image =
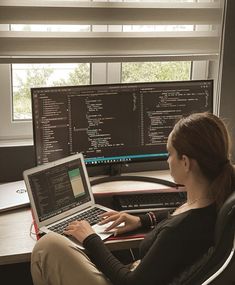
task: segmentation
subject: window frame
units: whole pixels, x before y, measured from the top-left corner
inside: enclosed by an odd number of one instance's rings
[[[2,75],[0,78],[0,86],[2,86],[2,90],[1,99],[2,103],[0,105],[0,119],[1,123],[0,138],[1,141],[23,141],[27,142],[33,139],[32,120],[19,120],[13,121],[12,98],[12,87],[11,64],[0,64],[0,72]],[[92,63],[91,66],[91,84],[98,84],[119,83],[121,80],[121,63]],[[200,79],[208,77],[208,61],[199,62],[195,61],[192,64],[192,68],[191,79]]]
[[[0,119],[1,123],[0,130],[0,143],[10,141],[23,141],[32,140],[33,134],[31,121],[13,121],[12,110],[12,86],[11,67],[10,63],[18,60],[23,63],[21,58],[14,57],[9,56],[6,60],[3,55],[0,62],[0,73],[2,74],[0,78],[1,90]],[[150,50],[144,50],[144,54],[140,54],[140,61],[143,62],[146,55],[146,61],[158,61],[165,60],[169,61],[192,60],[192,68],[191,79],[198,79],[215,78],[217,73],[218,68],[217,63],[219,59],[218,54],[216,57],[213,48],[207,59],[207,54],[197,54],[192,49],[192,54],[190,53],[191,47],[191,42],[188,42],[188,54],[177,55],[177,51],[173,56],[169,54],[160,53],[156,55],[149,55]],[[97,84],[116,83],[121,81],[121,62],[132,60],[135,60],[135,54],[131,53],[120,57],[120,62],[118,62],[119,56],[114,53],[110,60],[106,57],[106,62],[96,61],[97,60],[94,55],[93,62],[91,59],[91,81],[90,79],[91,84]],[[95,25],[93,22],[92,31],[101,32],[120,32],[122,31],[121,25],[115,26],[113,30],[109,30],[111,26],[101,25]],[[41,7],[33,7],[33,4],[27,5],[24,8],[9,1],[9,5],[12,5],[13,11],[19,10],[20,13],[27,11],[32,12],[31,16]],[[183,36],[183,40],[189,36],[192,40],[198,39],[202,43],[205,38],[206,40],[207,34],[202,31],[197,31],[194,35]],[[68,58],[60,58],[58,57],[54,63],[60,63],[73,60],[72,55]],[[196,8],[197,4],[190,4],[192,7],[191,11],[198,21],[200,22],[200,15],[192,10],[192,9]],[[160,16],[161,12],[161,7],[166,6],[168,10],[173,8],[166,4],[160,4],[156,11]],[[9,24],[2,24],[0,30],[4,31],[9,30]],[[70,7],[66,11],[78,9],[76,2]],[[65,22],[69,23],[69,13],[65,12],[64,17]],[[20,21],[17,17],[17,13],[7,15],[9,19],[12,17]],[[33,61],[34,55],[32,58],[26,59],[25,63],[34,63]],[[88,7],[86,16],[92,20],[90,12]],[[101,24],[103,19],[101,19],[98,16],[94,19]],[[43,56],[41,59],[37,59],[35,63],[43,63]],[[188,4],[180,4],[180,7],[185,7],[182,9],[189,7]],[[3,40],[7,39],[8,35],[3,32]],[[186,17],[183,21],[187,22],[191,22],[191,19]],[[78,56],[74,62],[80,62],[81,58]],[[8,3],[2,6],[3,10],[8,5]],[[210,11],[210,20],[214,17]],[[105,4],[94,3],[92,5],[103,5]],[[219,0],[210,1],[213,2],[220,2]],[[196,46],[200,46],[198,41]],[[204,1],[198,0],[198,3]],[[221,0],[221,6],[224,1]],[[133,4],[124,4],[128,6]],[[205,45],[204,50],[205,51],[207,47]],[[144,5],[143,1],[140,5]],[[56,13],[53,17],[57,17]],[[33,17],[30,21],[34,21]],[[171,37],[170,33],[167,37]],[[100,57],[104,59],[104,55]],[[136,62],[138,62],[138,58],[136,58]],[[120,16],[119,23],[122,17]],[[48,9],[44,7],[45,11]],[[132,8],[137,8],[133,6]],[[139,19],[134,20],[139,21]],[[117,35],[118,40],[119,35]]]

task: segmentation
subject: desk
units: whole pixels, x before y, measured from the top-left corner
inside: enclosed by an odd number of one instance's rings
[[[30,208],[21,208],[23,209],[14,210],[3,213],[0,214],[0,265],[14,263],[29,262],[32,250],[36,242],[36,238],[31,234],[30,236],[30,230],[32,222],[32,217]],[[113,182],[97,185],[92,188],[94,195],[100,197],[107,195],[112,195],[116,193],[132,191],[140,192],[143,190],[153,191],[158,189],[167,188],[166,186],[150,183],[131,181],[121,181],[117,182]],[[106,242],[107,246],[112,250],[134,247],[138,246],[140,239],[124,240]],[[151,176],[156,176],[163,179],[170,179],[168,171],[156,171],[146,173],[144,174]]]
[[[0,214],[0,265],[5,264],[25,262],[29,261],[32,250],[35,244],[35,239],[30,236],[30,228],[32,221],[32,217],[30,208],[24,208],[22,209],[14,210]]]

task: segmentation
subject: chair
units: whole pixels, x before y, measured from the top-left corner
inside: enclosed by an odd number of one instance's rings
[[[206,284],[215,285],[235,285],[235,216],[235,191],[229,197],[219,211],[215,229],[215,245],[209,249],[207,253],[199,260],[193,265],[181,274],[179,278],[173,280],[173,282],[169,285],[208,285]]]

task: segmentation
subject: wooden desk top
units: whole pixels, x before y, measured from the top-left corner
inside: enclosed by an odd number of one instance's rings
[[[36,242],[36,238],[34,230],[34,227],[31,227],[32,219],[31,211],[28,207],[27,209],[20,209],[12,211],[7,212],[0,214],[0,229],[1,227],[0,236],[0,265],[8,264],[25,262],[29,262],[33,248]],[[111,250],[126,249],[132,247],[137,247],[142,238],[132,238],[134,239],[113,240],[105,242],[108,247]],[[31,230],[33,233],[30,233]]]
[[[36,242],[36,238],[34,234],[30,234],[30,230],[34,231],[34,227],[31,228],[32,222],[32,217],[30,208],[23,208],[21,209],[0,213],[0,265],[7,264],[25,262],[29,262],[30,260],[32,250]],[[132,181],[119,181],[121,182],[104,183],[93,187],[93,191],[95,195],[99,194],[104,195],[109,193],[133,191],[140,191],[146,189],[152,190],[167,187],[153,183],[149,183]],[[112,241],[106,244],[111,250],[113,250],[135,247],[139,243],[140,239],[135,239],[131,240]],[[157,171],[148,175],[153,176],[157,174],[158,177],[165,179],[169,179],[169,173],[167,172]]]
[[[31,253],[36,241],[35,235],[30,235],[30,229],[32,222],[32,217],[31,212],[29,208],[22,208],[24,209],[13,210],[6,212],[0,214],[0,265],[5,264],[25,262],[30,260]]]

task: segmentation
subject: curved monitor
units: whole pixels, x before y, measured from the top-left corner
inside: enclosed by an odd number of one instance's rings
[[[134,162],[167,161],[166,142],[167,138],[175,123],[179,118],[194,112],[202,112],[206,111],[213,112],[213,80],[192,81],[158,82],[77,86],[72,86],[37,88],[32,88],[32,105],[34,140],[37,164],[43,164],[77,152],[82,152],[87,166],[126,164]]]

